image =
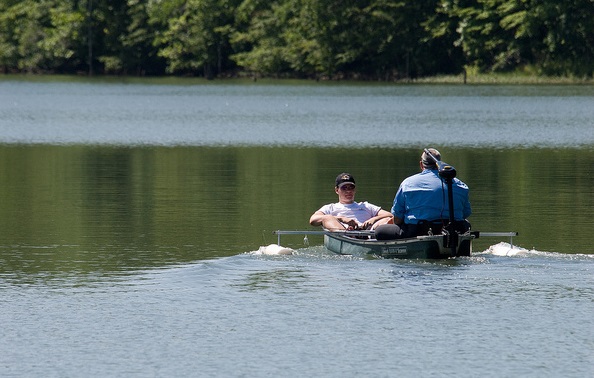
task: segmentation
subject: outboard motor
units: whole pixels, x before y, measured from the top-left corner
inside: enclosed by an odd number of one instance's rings
[[[457,173],[454,167],[437,159],[428,149],[424,149],[425,154],[431,158],[436,164],[438,168],[438,174],[445,181],[448,191],[449,223],[442,229],[442,233],[446,236],[445,245],[451,248],[453,257],[457,255],[456,249],[458,242],[458,234],[455,229],[454,205],[453,196],[453,180],[456,176]]]

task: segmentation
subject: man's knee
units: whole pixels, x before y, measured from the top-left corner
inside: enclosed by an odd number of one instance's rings
[[[378,226],[375,230],[375,238],[378,240],[392,240],[402,238],[403,233],[401,228],[397,225],[393,224],[385,224]]]
[[[374,223],[371,229],[375,230],[376,229],[380,226],[382,225],[389,224],[393,224],[393,217],[386,217],[388,218],[383,218]]]

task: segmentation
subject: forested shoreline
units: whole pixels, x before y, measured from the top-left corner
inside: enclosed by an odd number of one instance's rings
[[[143,0],[1,0],[0,5],[0,71],[7,73],[40,73],[149,76],[174,75],[212,78],[245,76],[326,79],[406,80],[431,76],[459,74],[468,71],[486,73],[527,71],[535,75],[592,78],[594,71],[594,0],[438,0],[416,1],[364,0]]]

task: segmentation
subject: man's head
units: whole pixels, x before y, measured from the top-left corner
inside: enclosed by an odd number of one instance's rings
[[[336,179],[336,185],[335,183],[336,188],[340,188],[344,185],[349,184],[355,185],[355,180],[353,176],[349,173],[344,172],[338,175]]]
[[[345,172],[338,175],[336,179],[335,190],[339,197],[339,203],[353,203],[355,195],[356,190],[355,181],[354,177],[350,174]]]
[[[424,152],[423,152],[421,156],[421,159],[420,164],[422,169],[436,169],[438,168],[436,163],[429,155]],[[441,156],[439,151],[433,148],[429,148],[427,149],[437,160],[441,160]]]

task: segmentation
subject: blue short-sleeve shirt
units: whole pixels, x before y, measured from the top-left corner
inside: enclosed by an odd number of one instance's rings
[[[402,182],[396,194],[391,212],[394,216],[404,220],[405,223],[412,224],[416,224],[423,220],[428,221],[442,219],[449,219],[448,191],[446,183],[438,174],[438,170],[425,169],[422,172],[407,178]],[[453,182],[454,216],[455,220],[463,220],[471,215],[471,206],[469,200],[469,189],[467,185],[456,177]]]

